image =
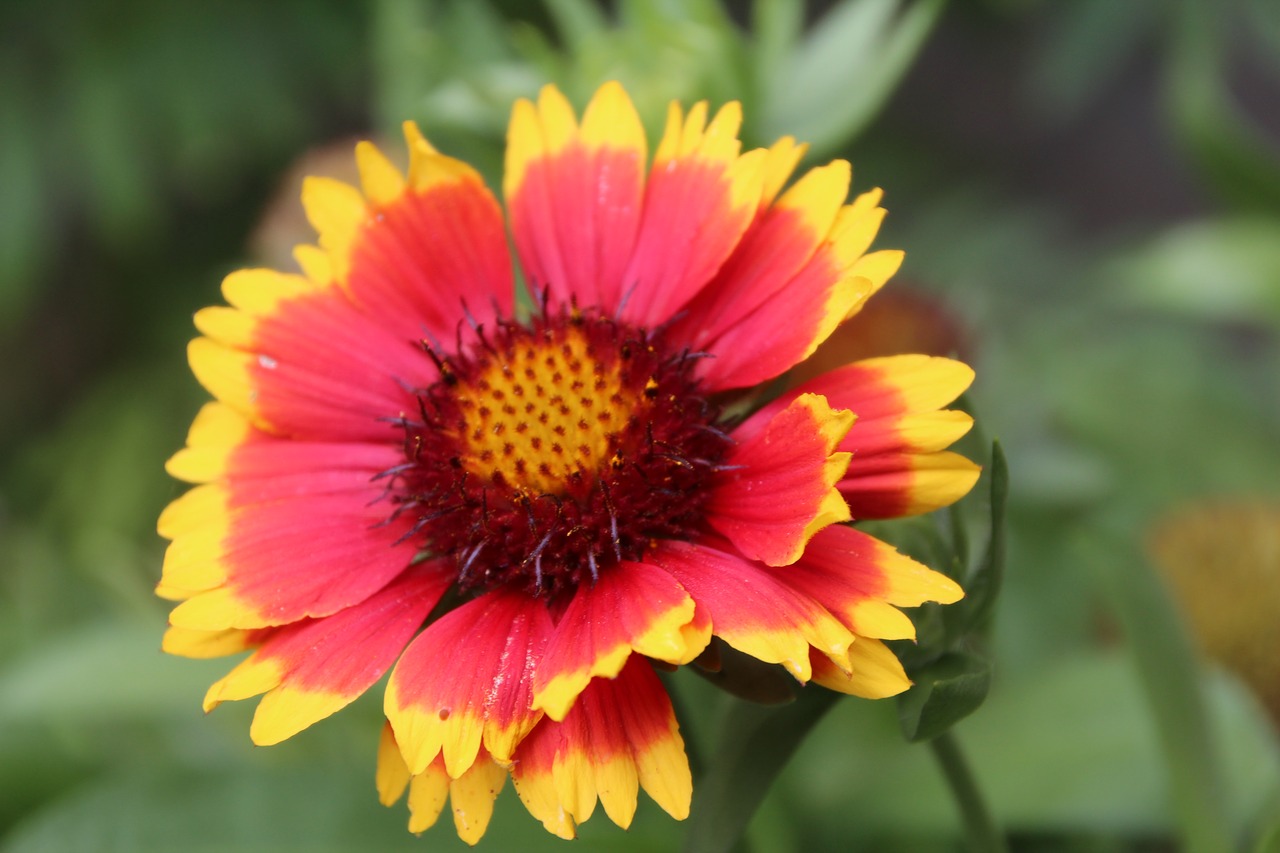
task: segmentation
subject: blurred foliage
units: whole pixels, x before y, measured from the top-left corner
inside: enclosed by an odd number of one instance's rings
[[[256,751],[247,742],[248,707],[227,707],[204,719],[198,698],[228,663],[169,660],[158,652],[165,607],[150,596],[163,549],[152,528],[160,507],[182,491],[161,469],[202,399],[181,354],[191,310],[217,300],[217,279],[237,264],[281,173],[306,148],[353,132],[386,135],[414,117],[442,149],[476,163],[496,183],[510,101],[556,81],[579,106],[604,78],[623,80],[655,134],[669,99],[744,100],[749,145],[790,133],[813,144],[809,161],[851,156],[859,187],[886,186],[890,213],[881,244],[909,249],[901,280],[943,297],[967,327],[980,379],[967,400],[982,428],[962,448],[982,460],[995,436],[1010,459],[1009,500],[1000,507],[997,462],[958,512],[875,529],[902,548],[969,579],[971,608],[920,610],[920,651],[902,650],[919,686],[900,703],[800,698],[771,709],[748,705],[683,672],[669,680],[701,775],[691,833],[644,801],[628,834],[599,817],[584,826],[579,849],[669,850],[706,832],[723,846],[741,829],[754,850],[955,850],[961,822],[928,749],[902,736],[934,732],[923,713],[939,683],[991,695],[953,730],[1015,851],[1273,850],[1280,826],[1280,748],[1273,725],[1238,680],[1202,662],[1171,597],[1139,548],[1151,523],[1176,506],[1218,496],[1277,498],[1280,480],[1280,148],[1273,106],[1280,94],[1280,5],[1268,0],[994,0],[946,5],[936,0],[697,2],[548,0],[542,3],[391,0],[190,5],[27,1],[0,8],[0,525],[0,851],[462,848],[445,825],[419,841],[403,831],[404,812],[378,807],[371,782],[381,703],[376,694],[277,748]],[[506,791],[485,844],[490,849],[558,849]],[[993,514],[1007,519],[1007,559],[994,611],[964,567],[983,565]],[[745,798],[731,825],[703,817],[734,784]]]

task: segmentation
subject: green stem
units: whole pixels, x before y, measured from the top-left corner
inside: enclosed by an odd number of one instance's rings
[[[982,796],[970,767],[951,732],[945,732],[930,741],[930,745],[951,789],[964,824],[967,844],[974,853],[1007,853],[1008,848]]]

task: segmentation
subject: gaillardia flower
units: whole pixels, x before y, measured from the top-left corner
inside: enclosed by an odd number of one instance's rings
[[[844,522],[921,513],[955,501],[975,483],[977,466],[945,449],[972,424],[963,412],[942,410],[973,378],[967,366],[940,357],[902,356],[863,360],[815,378],[762,405],[759,389],[801,362],[897,270],[901,252],[868,250],[884,214],[877,189],[846,203],[851,167],[839,160],[788,182],[805,149],[791,139],[741,154],[736,102],[709,118],[705,102],[685,113],[674,103],[650,166],[641,121],[620,85],[602,86],[579,121],[556,88],[514,105],[503,184],[509,228],[534,308],[520,311],[502,210],[474,169],[435,150],[409,122],[407,175],[366,142],[355,149],[363,189],[316,177],[303,186],[303,203],[319,242],[296,250],[302,274],[250,269],[230,274],[222,286],[230,306],[202,309],[188,354],[195,375],[216,399],[200,412],[168,471],[197,485],[164,510],[158,530],[170,540],[158,593],[176,601],[164,649],[194,657],[253,652],[207,692],[205,707],[263,694],[249,733],[256,744],[275,744],[344,707],[390,671],[376,781],[386,804],[409,790],[410,830],[430,827],[450,798],[459,835],[475,843],[508,774],[526,808],[552,832],[569,838],[599,803],[616,824],[628,826],[641,788],[675,818],[688,814],[692,782],[672,706],[653,668],[693,663],[712,639],[833,690],[869,698],[896,694],[910,682],[882,640],[913,637],[912,623],[897,607],[960,598],[957,585]]]

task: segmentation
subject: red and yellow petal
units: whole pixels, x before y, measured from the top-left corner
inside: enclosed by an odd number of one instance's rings
[[[508,764],[517,745],[543,715],[531,707],[534,672],[553,628],[544,601],[500,589],[466,603],[432,623],[410,644],[393,672],[386,691],[385,710],[412,773],[419,774],[440,754],[450,777],[458,779],[474,763],[482,745],[498,763]]]
[[[851,464],[839,488],[856,518],[894,518],[922,514],[950,505],[964,496],[971,490],[981,473],[980,466],[958,453],[945,452],[914,454],[887,454],[858,460]]]
[[[443,758],[439,756],[421,773],[415,775],[409,773],[389,722],[383,727],[378,750],[376,781],[380,803],[391,807],[409,788],[409,831],[420,834],[435,825],[446,802],[450,802],[456,830],[460,838],[469,845],[475,845],[483,836],[491,819],[495,800],[505,783],[508,772],[504,767],[495,762],[482,750],[470,768],[457,779],[451,778],[445,770]]]
[[[211,687],[204,698],[207,712],[223,701],[243,699],[263,693],[250,730],[251,739],[258,745],[276,744],[347,705],[375,683],[390,666],[421,625],[453,579],[447,567],[424,562],[366,600],[326,618],[300,621],[274,630],[252,655]]]
[[[851,409],[858,418],[840,444],[840,450],[854,454],[840,487],[854,518],[889,518],[931,511],[956,501],[970,490],[980,474],[980,467],[960,455],[943,450],[967,432],[973,420],[963,412],[938,409],[956,399],[973,380],[973,370],[966,365],[950,359],[919,355],[901,355],[862,360],[814,378],[765,407],[756,418],[779,410],[799,394],[822,394],[835,406]]]
[[[802,557],[794,565],[770,571],[778,580],[819,602],[859,636],[886,639],[914,639],[915,633],[911,620],[897,608],[901,606],[917,606],[927,601],[951,603],[963,597],[963,590],[953,580],[918,563],[880,540],[847,526],[833,525],[814,535]]]
[[[310,177],[303,186],[303,204],[327,258],[327,270],[358,306],[398,340],[413,341],[428,335],[451,340],[465,312],[478,323],[491,323],[496,316],[509,316],[513,302],[513,283],[501,210],[477,170],[434,149],[411,122],[405,129],[410,161],[408,176],[400,174],[373,146],[364,143],[356,150],[364,192],[336,180]]]
[[[880,699],[900,694],[912,685],[897,657],[881,640],[858,636],[845,656],[834,659],[815,650],[812,654],[813,682],[834,691],[867,699]]]
[[[533,707],[544,710],[553,720],[563,720],[577,697],[592,678],[615,678],[633,652],[673,664],[687,664],[700,654],[710,637],[689,631],[695,620],[695,602],[667,572],[643,563],[623,563],[602,573],[597,583],[580,585],[556,626],[534,680]]]
[[[239,653],[256,647],[261,639],[262,631],[252,631],[237,629],[230,629],[219,631],[204,631],[168,626],[162,640],[162,650],[169,654],[198,659],[220,657]]]
[[[688,815],[693,786],[684,747],[669,699],[649,664],[638,657],[632,657],[616,678],[592,680],[562,722],[545,719],[520,746],[512,772],[516,790],[528,809],[549,831],[563,838],[574,838],[577,825],[589,819],[598,800],[611,820],[627,829],[636,811],[638,789],[643,788],[667,813],[680,820]]]
[[[634,250],[623,278],[626,288],[619,313],[621,319],[637,326],[653,328],[668,322],[712,277],[732,252],[756,214],[762,194],[767,154],[763,149],[741,154],[738,133],[742,118],[738,102],[727,103],[708,124],[706,102],[699,102],[685,116],[678,104],[673,102],[645,189],[643,212]]]
[[[673,331],[694,349],[716,355],[699,366],[699,377],[715,389],[745,387],[776,377],[808,357],[895,272],[903,257],[899,250],[865,254],[884,216],[879,191],[865,193],[843,208],[851,174],[846,162],[838,161],[809,172],[770,207],[762,210],[734,253],[687,311]],[[776,321],[784,313],[789,319],[785,325]]]
[[[486,831],[493,814],[495,801],[506,781],[509,771],[482,752],[475,762],[458,778],[451,778],[445,770],[442,759],[437,758],[423,773],[413,776],[409,784],[408,802],[410,814],[408,829],[414,833],[422,833],[435,824],[447,800],[450,805],[456,831],[460,839],[472,846],[478,843]]]
[[[173,477],[191,483],[208,483],[226,476],[230,456],[235,449],[250,439],[254,430],[248,419],[230,407],[218,402],[205,403],[195,418],[188,433],[186,446],[166,462],[166,471]]]
[[[961,362],[946,358],[923,355],[894,355],[867,359],[853,363],[809,381],[790,394],[821,393],[833,399],[833,403],[848,407],[856,411],[861,422],[937,410],[953,401],[970,386],[974,377],[973,370]]]
[[[652,561],[672,574],[706,612],[712,622],[712,632],[733,647],[764,662],[781,664],[801,682],[811,678],[809,647],[839,658],[845,654],[854,636],[820,603],[780,581],[764,567],[744,558],[704,544],[669,542],[661,545],[653,552]]]
[[[815,332],[803,313],[795,311],[798,301],[816,301],[821,308],[829,302],[840,273],[823,258],[815,258],[847,194],[851,172],[848,162],[837,161],[808,173],[771,206],[761,210],[725,264],[686,309],[671,333],[696,351],[708,351],[718,356],[702,366],[701,377],[713,388],[734,387],[743,358],[755,363],[764,352],[795,337],[803,338],[802,351]],[[776,308],[765,320],[744,324],[744,320],[779,297],[784,290],[789,318],[784,328],[778,329]],[[738,357],[735,347],[744,333],[751,341],[746,356]],[[844,315],[845,305],[834,306],[832,328]],[[808,265],[816,265],[816,274],[799,275]],[[734,332],[725,346],[717,345],[722,336]],[[819,292],[817,300],[805,300],[815,288]],[[779,373],[792,365],[786,362]],[[754,384],[748,379],[739,384]]]
[[[834,451],[853,423],[853,414],[844,409],[833,409],[821,395],[803,395],[794,399],[786,408],[763,419],[752,418],[733,436],[739,440],[726,457],[726,470],[719,474],[707,505],[707,522],[747,557],[773,565],[786,565],[797,560],[811,535],[829,524],[849,520],[849,510],[835,488],[849,463],[849,453]]]
[[[764,171],[763,187],[760,202],[762,208],[771,204],[785,185],[808,150],[807,143],[798,143],[792,136],[783,136],[767,149]]]
[[[847,161],[838,160],[826,166],[811,170],[769,207],[762,210],[731,256],[689,309],[688,321],[696,330],[691,342],[694,349],[701,350],[725,332],[739,324],[759,306],[785,288],[789,299],[794,295],[788,284],[811,259],[826,238],[846,197],[852,170]]]
[[[183,601],[170,616],[173,626],[204,631],[258,628],[328,615],[360,602],[398,575],[417,553],[415,543],[397,541],[412,526],[412,518],[390,519],[391,505],[378,501],[383,485],[370,479],[395,463],[395,449],[364,445],[335,445],[268,440],[244,443],[230,454],[226,466],[235,473],[224,481],[197,486],[167,506],[158,523],[159,534],[173,540],[166,552],[158,595]]]
[[[571,300],[582,306],[594,306],[607,316],[616,312],[628,283],[624,276],[633,251],[642,213],[647,143],[637,112],[622,87],[613,81],[602,86],[586,108],[580,127],[566,98],[553,86],[544,87],[536,104],[522,99],[515,104],[509,130],[504,183],[513,236],[530,288],[540,296],[545,288],[552,305],[568,304]]]
[[[412,338],[399,338],[360,312],[339,288],[318,287],[304,277],[263,270],[243,270],[230,274],[223,283],[224,294],[233,307],[206,308],[196,314],[196,326],[207,336],[192,341],[187,351],[193,372],[210,393],[264,430],[303,439],[385,442],[395,436],[383,419],[414,407],[413,395],[406,389],[431,383],[436,375],[434,365],[414,346]]]

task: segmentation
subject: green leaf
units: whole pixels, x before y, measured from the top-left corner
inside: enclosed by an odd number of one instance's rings
[[[371,16],[370,50],[375,70],[374,100],[377,120],[384,133],[392,134],[406,117],[413,116],[424,86],[430,82],[434,55],[429,49],[428,25],[433,12],[433,5],[425,0],[377,0]]]
[[[546,0],[546,7],[555,25],[556,31],[564,42],[567,51],[573,52],[582,50],[608,32],[608,22],[601,10],[597,5],[589,0]]]
[[[1118,647],[1102,652],[1065,651],[1017,674],[1005,666],[986,704],[955,729],[993,811],[1003,824],[1038,836],[1042,832],[1151,838],[1170,835],[1176,815],[1169,801],[1169,778],[1132,665]],[[906,844],[874,843],[874,839],[954,838],[957,822],[954,805],[927,749],[901,739],[895,706],[891,703],[842,701],[806,740],[779,781],[795,827],[804,829],[805,850],[845,850],[851,839],[865,840],[859,851],[908,849]],[[1231,800],[1240,837],[1276,799],[1280,765],[1273,731],[1238,686],[1217,678],[1209,684],[1213,729],[1229,761],[1220,793]]]
[[[982,705],[990,689],[991,669],[989,661],[971,654],[951,653],[944,656],[921,671],[911,673],[915,684],[899,700],[899,717],[904,735],[909,742],[926,741],[938,736]]]
[[[62,722],[95,723],[129,718],[142,719],[187,711],[196,716],[206,687],[229,668],[227,660],[197,661],[175,658],[160,651],[161,623],[147,628],[105,623],[78,629],[9,662],[0,672],[0,723],[55,720]]]
[[[112,775],[80,789],[35,815],[4,840],[3,853],[64,853],[78,850],[99,853],[224,853],[228,851],[334,853],[393,851],[466,851],[471,849],[456,837],[448,807],[423,839],[406,830],[407,812],[403,801],[389,810],[379,804],[374,790],[372,760],[376,735],[370,735],[369,755],[350,764],[313,763],[287,768],[248,767],[229,772],[167,768],[140,773]],[[676,824],[656,809],[641,809],[630,832],[624,833],[601,816],[583,826],[574,850],[655,853],[672,849]],[[481,850],[564,851],[564,842],[548,833],[526,813],[509,787],[499,798]]]
[[[1117,278],[1124,294],[1135,302],[1199,319],[1257,324],[1264,323],[1280,330],[1280,290],[1275,286],[1280,279],[1280,218],[1253,216],[1222,218],[1177,225],[1119,257],[1110,264],[1110,273]]]
[[[734,703],[721,724],[722,734],[707,772],[695,782],[693,803],[684,846],[689,853],[723,853],[732,849],[741,836],[774,780],[813,727],[836,702],[838,694],[818,687],[802,690],[798,700],[790,704],[769,708],[746,703]]]
[[[1183,842],[1187,849],[1214,853],[1232,848],[1222,781],[1225,775],[1218,746],[1211,734],[1209,718],[1195,650],[1169,594],[1138,552],[1131,531],[1118,517],[1111,516],[1080,527],[1082,532],[1069,544],[1080,564],[1093,568],[1124,630],[1163,749],[1172,799]]]
[[[1254,849],[1255,853],[1280,853],[1280,818],[1276,818],[1268,831],[1264,831]]]
[[[827,13],[804,40],[798,44],[773,78],[759,81],[763,97],[759,136],[768,140],[788,133],[811,144],[814,154],[829,151],[848,142],[878,113],[913,61],[944,8],[946,0],[918,0],[905,9],[897,0],[846,0]]]
[[[1006,510],[1009,482],[1008,466],[1001,444],[993,441],[991,453],[989,498],[990,514],[989,537],[984,555],[965,582],[965,598],[958,604],[945,609],[951,627],[950,619],[963,620],[956,630],[949,632],[953,638],[975,631],[983,631],[989,626],[1003,581],[1006,550]]]
[[[751,26],[754,45],[752,52],[759,80],[770,81],[781,71],[784,63],[792,51],[803,29],[805,8],[801,0],[755,0],[751,8]]]
[[[1202,174],[1223,198],[1242,209],[1280,213],[1280,149],[1237,107],[1224,74],[1232,41],[1224,31],[1224,17],[1213,4],[1184,0],[1177,4],[1169,77],[1169,108],[1178,136]]]

